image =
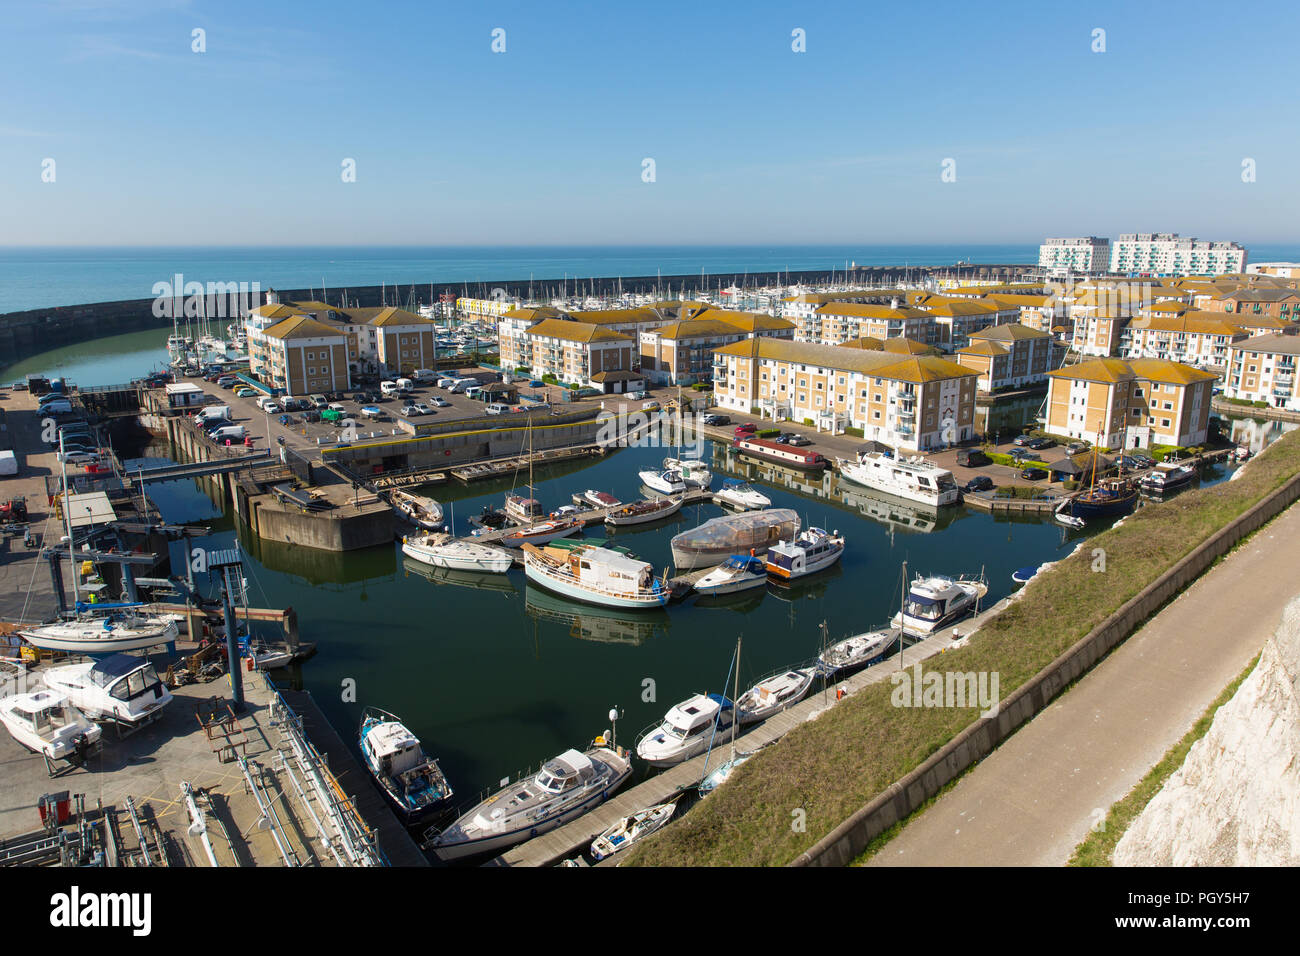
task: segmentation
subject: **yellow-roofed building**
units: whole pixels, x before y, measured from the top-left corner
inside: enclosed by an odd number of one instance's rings
[[[1005,388],[1028,388],[1040,386],[1046,382],[1046,374],[1052,366],[1054,343],[1050,332],[1033,329],[1018,323],[990,327],[970,335],[970,344],[958,350],[956,356],[958,363],[977,372],[979,390],[988,393]]]
[[[865,438],[879,441],[905,452],[927,451],[973,438],[976,372],[942,357],[878,348],[833,346],[767,338],[734,343],[714,351],[713,378],[714,391],[718,406],[744,412],[758,409],[761,415],[778,420],[810,421],[819,429],[841,434],[848,427],[860,429]]]
[[[1207,439],[1211,397],[1217,376],[1211,372],[1164,359],[1142,358],[1129,361],[1116,358],[1096,358],[1049,372],[1045,431],[1069,439],[1080,439],[1112,449],[1149,447],[1156,444],[1183,446],[1201,445]]]
[[[1248,337],[1249,333],[1224,314],[1195,310],[1185,310],[1180,313],[1156,312],[1130,322],[1121,335],[1119,354],[1125,358],[1156,358],[1185,363],[1200,368],[1222,369],[1227,363],[1229,346],[1234,342]]]

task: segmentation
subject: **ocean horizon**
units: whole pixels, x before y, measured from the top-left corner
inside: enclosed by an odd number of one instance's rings
[[[469,295],[488,295],[489,289],[474,289],[475,284],[502,281],[554,282],[567,278],[608,278],[657,275],[715,277],[785,271],[843,272],[848,266],[942,266],[963,263],[1036,264],[1038,243],[1001,244],[572,246],[385,246],[0,247],[0,313],[111,301],[152,298],[155,285],[181,274],[185,281],[255,283],[261,288],[313,289],[330,291],[384,284],[415,289],[417,299],[428,301],[427,284],[462,284]],[[1268,244],[1249,248],[1249,261],[1300,260],[1300,244]]]

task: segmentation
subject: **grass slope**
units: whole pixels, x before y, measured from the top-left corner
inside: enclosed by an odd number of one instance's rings
[[[631,851],[624,865],[782,865],[792,860],[895,781],[916,767],[977,718],[977,709],[893,707],[889,682],[869,685],[744,763],[724,786],[682,818]],[[1238,480],[1184,493],[1167,502],[1142,508],[1120,526],[1098,534],[1081,550],[1049,570],[1022,596],[980,630],[966,647],[949,650],[925,663],[927,669],[1000,673],[1000,693],[1004,699],[1197,546],[1300,471],[1300,433],[1287,434],[1255,459]],[[1093,571],[1095,548],[1105,550],[1105,571]]]

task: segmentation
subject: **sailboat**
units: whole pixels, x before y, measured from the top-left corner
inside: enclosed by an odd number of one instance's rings
[[[1139,489],[1132,479],[1123,477],[1123,456],[1119,458],[1119,473],[1117,477],[1097,479],[1099,447],[1094,443],[1091,483],[1088,491],[1074,496],[1060,506],[1056,511],[1057,521],[1079,529],[1087,519],[1123,517],[1133,511],[1139,499]],[[1101,439],[1101,425],[1099,421],[1097,438]],[[1076,519],[1068,522],[1066,517]]]
[[[528,524],[516,531],[501,538],[499,542],[509,547],[520,547],[525,544],[538,545],[575,533],[585,527],[585,522],[575,518],[559,518]],[[542,514],[541,504],[533,499],[533,425],[531,417],[528,424],[529,450],[529,465],[528,498],[514,495],[506,497],[505,510],[512,518],[526,522]]]
[[[698,789],[701,796],[706,796],[728,779],[735,769],[749,759],[752,753],[736,753],[736,731],[743,718],[737,705],[731,724],[730,756],[728,760],[703,777]],[[737,698],[742,638],[738,637],[735,659],[735,676],[733,690],[733,700]]]

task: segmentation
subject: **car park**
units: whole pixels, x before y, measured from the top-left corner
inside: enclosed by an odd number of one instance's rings
[[[1048,477],[1049,473],[1043,469],[1034,467],[1030,467],[1025,469],[1020,473],[1020,477],[1027,480],[1040,480]]]
[[[976,492],[992,490],[995,486],[991,478],[984,475],[978,475],[966,483],[964,490],[968,492]]]

